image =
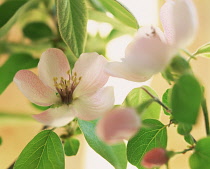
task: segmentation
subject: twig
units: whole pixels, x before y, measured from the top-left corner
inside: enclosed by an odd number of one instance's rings
[[[209,121],[208,112],[207,105],[206,104],[206,100],[204,97],[203,100],[201,104],[203,112],[205,124],[206,132],[207,136],[210,135]]]
[[[146,88],[142,87],[141,87],[150,97],[154,99],[154,101],[161,105],[168,113],[171,113],[171,109],[169,108],[162,102],[156,97],[149,92]]]

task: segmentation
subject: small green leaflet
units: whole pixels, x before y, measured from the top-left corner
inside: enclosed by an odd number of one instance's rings
[[[172,114],[177,121],[190,124],[195,124],[196,122],[200,106],[202,99],[202,92],[200,84],[194,76],[190,74],[184,74],[184,75],[180,77],[173,87],[172,90],[171,98]]]
[[[128,161],[135,166],[140,169],[145,169],[140,164],[143,157],[145,153],[152,149],[157,147],[166,148],[167,144],[167,137],[166,126],[163,125],[160,121],[153,119],[147,119],[143,121],[144,128],[143,126],[136,135],[130,140],[129,141],[127,147],[127,153]]]
[[[0,137],[0,145],[2,145],[2,137]]]
[[[203,56],[210,57],[210,43],[208,43],[204,45],[199,48],[193,55],[194,56],[200,55]]]
[[[136,88],[131,91],[127,96],[123,103],[123,105],[130,107],[135,107],[139,113],[143,113],[141,115],[141,119],[159,119],[161,110],[161,106],[157,103],[151,100],[152,98],[140,87],[141,88]],[[141,86],[143,87],[156,97],[158,97],[154,90],[147,86]]]
[[[170,98],[171,94],[171,89],[167,89],[163,95],[162,97],[162,101],[166,106],[170,108],[171,106],[171,99],[170,101],[171,97]],[[168,115],[172,115],[164,109],[163,109],[165,114]]]
[[[3,6],[4,9],[9,10],[11,9],[11,6],[13,6],[13,11],[8,12],[8,14],[6,20],[2,21],[0,27],[0,37],[4,36],[21,16],[29,9],[32,7],[33,7],[39,3],[41,1],[39,0],[28,0],[30,1],[24,0],[18,0],[18,2],[15,0],[11,0],[5,3],[7,4]],[[4,16],[5,14],[4,10],[1,9],[0,12],[2,12],[4,13],[0,13],[0,16]],[[14,5],[15,4],[17,5]]]
[[[27,145],[21,153],[16,162],[14,166],[14,169],[64,169],[65,167],[64,152],[60,138],[51,130],[44,130],[35,136]]]
[[[80,144],[79,140],[78,140],[74,138],[68,138],[70,139],[66,139],[64,144],[64,148],[66,156],[71,156],[76,155],[79,149]]]
[[[24,35],[30,39],[36,41],[34,40],[39,40],[43,39],[48,38],[48,39],[53,37],[53,33],[51,29],[48,25],[43,22],[30,22],[32,23],[28,23],[23,29],[23,31]],[[38,30],[40,31],[37,31]]]
[[[198,141],[195,147],[195,151],[191,156],[189,160],[190,165],[191,169],[209,169],[210,163],[210,137],[205,137],[207,138],[204,138]]]
[[[178,79],[184,74],[188,73],[192,73],[191,67],[190,66],[187,60],[181,56],[179,55],[175,56],[171,61],[170,65],[168,65],[166,69],[162,72],[162,76],[167,80],[170,85],[171,85],[171,82],[175,82]]]
[[[184,139],[188,144],[193,145],[195,143],[193,137],[189,134],[187,135],[186,136],[185,134]]]
[[[30,54],[24,53],[14,53],[16,54],[12,54],[9,58],[4,64],[4,65],[0,67],[0,93],[1,95],[6,88],[12,81],[16,72],[22,69],[27,69],[32,68],[37,66],[39,59],[34,59]]]
[[[82,131],[84,135],[86,140],[91,148],[104,158],[117,169],[126,169],[127,164],[126,151],[126,147],[124,143],[116,144],[111,146],[106,144],[100,140],[99,139],[96,135],[95,133],[95,129],[97,121],[88,121],[78,120],[80,128]]]
[[[184,123],[178,123],[177,132],[181,135],[189,135],[192,129],[192,125]]]
[[[138,29],[139,27],[137,20],[135,18],[128,9],[127,9],[121,4],[118,1],[114,0],[100,0],[94,1],[96,0],[91,0],[91,3],[98,7],[99,8],[100,8],[104,11],[110,12],[114,17],[124,24],[135,29]]]
[[[56,1],[57,7],[57,12],[58,24],[61,36],[64,41],[76,57],[79,57],[82,52],[83,54],[84,47],[85,45],[86,37],[87,17],[87,8],[85,0],[58,0]]]

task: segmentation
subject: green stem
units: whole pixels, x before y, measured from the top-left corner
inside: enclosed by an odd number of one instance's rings
[[[142,87],[140,88],[143,89],[150,97],[154,99],[154,101],[161,105],[168,113],[171,113],[171,109],[167,107],[164,103],[159,100],[160,99],[156,97],[149,92],[146,88]]]
[[[191,59],[197,59],[195,57],[186,50],[184,49],[181,50],[185,53],[185,54],[189,56],[188,62],[190,62]]]
[[[195,138],[190,134],[191,138],[192,138],[194,143],[196,144],[197,142]]]
[[[194,149],[194,146],[189,148],[179,152],[175,152],[175,154],[185,154],[185,153]]]
[[[206,132],[207,136],[210,135],[209,121],[208,112],[207,106],[206,103],[206,99],[204,98],[201,104],[203,112],[205,124]]]

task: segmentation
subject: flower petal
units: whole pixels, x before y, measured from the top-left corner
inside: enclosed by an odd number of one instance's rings
[[[142,82],[148,80],[152,75],[161,71],[168,65],[175,52],[174,48],[167,44],[166,40],[163,33],[160,29],[156,27],[151,26],[149,27],[144,27],[140,28],[136,35],[131,43],[127,46],[125,54],[125,58],[122,63],[117,63],[115,62],[107,64],[106,69],[106,70],[110,75],[138,82]]]
[[[45,111],[40,114],[33,115],[33,119],[34,118],[38,121],[48,126],[59,127],[64,126],[74,119],[75,118],[74,114],[74,110],[73,110],[72,106],[62,105],[63,106],[52,108],[51,108]]]
[[[47,86],[44,85],[42,81],[38,78],[39,77],[32,72],[27,70],[21,70],[17,72],[14,78],[14,81],[18,87],[21,92],[32,102],[38,105],[45,106],[49,106],[59,101],[59,99],[56,95],[56,94],[52,89]]]
[[[190,0],[177,0],[175,1],[171,0],[167,0],[165,4],[162,7],[160,11],[160,17],[166,38],[167,38],[169,43],[172,45],[176,46],[178,48],[183,48],[190,44],[193,40],[195,37],[197,31],[198,25],[198,19],[195,7],[192,1]]]
[[[131,70],[133,69],[128,66],[130,65],[128,65],[124,62],[110,62],[108,63],[107,63],[106,67],[106,71],[110,76],[117,77],[132,81],[139,82],[143,82],[149,79],[150,77],[151,79],[151,75],[146,76],[134,71]]]
[[[100,138],[105,142],[111,144],[123,141],[123,139],[130,139],[138,130],[140,126],[140,120],[135,110],[136,109],[128,108],[116,108],[105,114],[105,115],[98,123],[97,125],[96,132],[99,137]]]
[[[132,69],[141,74],[146,76],[150,75],[150,76],[163,70],[169,63],[174,53],[174,49],[169,46],[166,42],[166,40],[163,33],[158,27],[151,26],[149,27],[148,26],[140,28],[134,39],[127,47],[125,53],[125,59],[124,61],[129,65],[130,69]]]
[[[113,107],[114,103],[114,92],[113,87],[104,87],[106,88],[102,88],[95,92],[90,94],[91,93],[82,96],[77,99],[73,102],[73,105],[75,109],[77,112],[76,116],[81,119],[84,120],[93,120],[98,118],[102,116],[103,114],[104,113],[108,111]]]
[[[78,78],[81,77],[82,77],[81,81],[80,82],[76,88],[74,92],[74,97],[79,97],[79,96],[84,94],[91,93],[104,86],[108,80],[109,76],[105,73],[104,68],[107,61],[103,56],[96,53],[86,53],[82,54],[75,64],[72,74],[73,74],[76,72]]]
[[[54,83],[54,78],[58,78],[58,82],[62,76],[65,79],[69,79],[69,75],[66,73],[71,70],[70,69],[69,63],[64,53],[59,49],[53,48],[51,48],[49,49],[43,53],[40,59],[38,66],[39,76],[40,78],[44,83],[45,84],[49,86],[53,89],[55,90]]]

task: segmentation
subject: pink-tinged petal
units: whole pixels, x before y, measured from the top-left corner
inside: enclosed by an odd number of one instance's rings
[[[169,46],[166,42],[163,32],[157,27],[149,26],[151,27],[144,27],[140,28],[134,39],[127,47],[125,53],[125,58],[124,62],[126,62],[132,70],[146,76],[150,75],[150,76],[163,70],[169,63],[174,54],[174,49]]]
[[[147,27],[143,27],[139,29],[133,40],[127,47],[125,53],[125,57],[123,61],[118,63],[115,62],[107,64],[106,69],[107,73],[113,76],[119,77],[138,82],[146,81],[147,80],[153,75],[156,73],[161,72],[170,62],[175,53],[175,49],[170,46],[167,42],[163,33],[159,28],[151,26]]]
[[[103,56],[96,53],[86,53],[82,54],[75,64],[72,74],[73,74],[76,72],[78,78],[81,77],[81,81],[80,82],[76,88],[74,92],[74,96],[77,97],[78,97],[81,95],[95,91],[100,88],[104,86],[108,80],[109,76],[105,73],[104,68],[107,61]]]
[[[121,78],[132,81],[139,82],[143,82],[149,79],[153,75],[147,75],[147,76],[135,71],[135,70],[131,69],[133,68],[128,66],[130,65],[128,65],[124,62],[111,62],[107,63],[105,71],[111,76]]]
[[[108,111],[113,107],[114,103],[114,92],[113,87],[104,87],[106,88],[102,88],[95,92],[84,95],[76,99],[75,100],[73,103],[73,107],[74,107],[76,112],[77,112],[76,116],[79,118],[83,120],[93,120],[103,116],[104,113]]]
[[[57,97],[55,92],[52,89],[45,85],[44,86],[43,82],[38,78],[39,77],[32,72],[27,70],[21,70],[17,72],[13,80],[18,87],[21,92],[32,102],[38,105],[45,106],[49,106],[59,101],[60,100],[59,97]]]
[[[63,105],[62,106],[53,108],[51,108],[45,111],[40,114],[33,115],[33,119],[34,118],[38,121],[44,124],[45,125],[55,127],[59,127],[64,126],[73,120],[75,117],[74,109],[71,107],[73,106]]]
[[[195,37],[197,31],[198,25],[198,19],[196,10],[194,5],[192,1],[190,0],[174,0],[176,1],[171,0],[167,0],[165,4],[162,7],[160,13],[160,17],[166,38],[167,38],[169,43],[174,46],[178,48],[183,48],[190,44],[193,40]]]
[[[69,75],[66,73],[71,70],[70,69],[69,63],[64,53],[59,49],[54,48],[50,48],[43,53],[40,59],[38,66],[39,76],[40,78],[44,83],[45,84],[49,86],[53,89],[55,90],[54,83],[54,78],[58,78],[58,82],[62,76],[65,79],[69,79]]]
[[[145,154],[142,160],[141,165],[147,168],[161,167],[160,166],[167,163],[169,159],[168,154],[167,156],[167,151],[165,149],[161,148],[155,148],[151,150]]]
[[[123,141],[123,139],[130,139],[138,130],[140,126],[140,120],[135,110],[136,109],[128,108],[116,108],[105,114],[105,115],[98,123],[96,128],[96,132],[100,139],[109,144],[112,144]]]

